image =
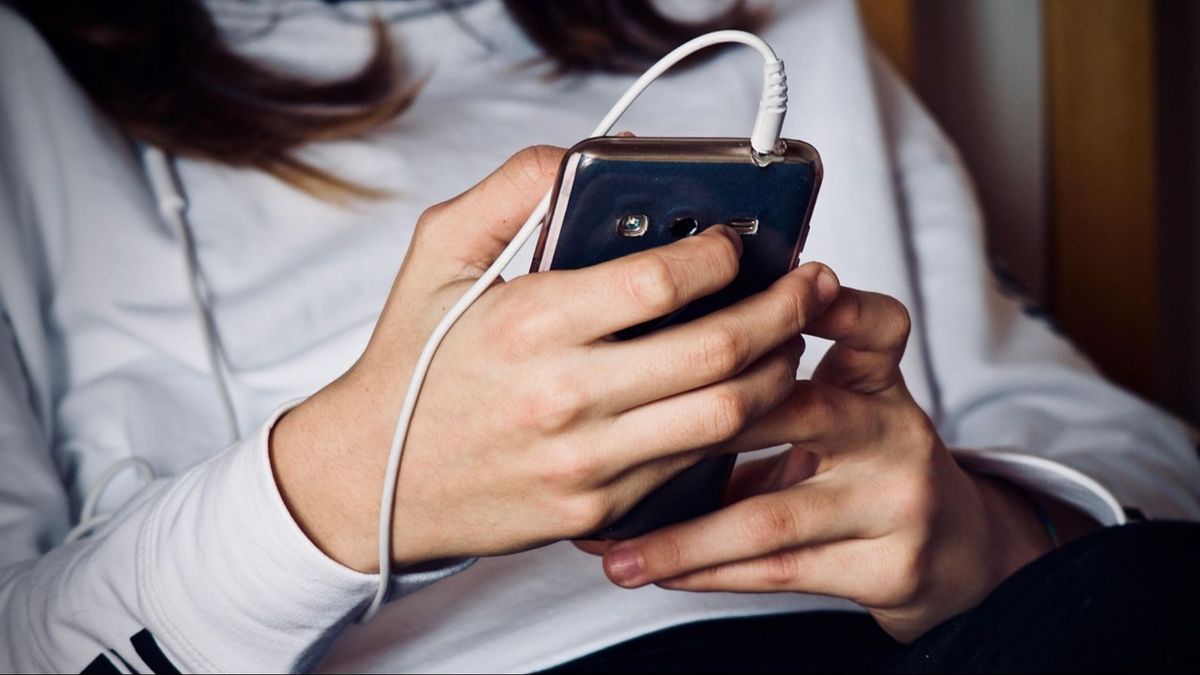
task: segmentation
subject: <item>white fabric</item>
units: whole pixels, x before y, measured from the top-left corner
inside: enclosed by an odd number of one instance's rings
[[[847,602],[804,595],[685,594],[656,589],[620,590],[606,581],[596,560],[565,544],[492,560],[413,592],[456,568],[399,578],[399,597],[369,626],[346,625],[371,595],[372,578],[337,566],[306,540],[281,503],[266,460],[267,431],[282,403],[309,394],[342,372],[362,351],[422,208],[461,192],[525,144],[577,142],[632,78],[604,74],[547,81],[524,63],[537,54],[494,0],[465,8],[461,17],[495,46],[491,52],[442,13],[423,13],[396,24],[397,36],[431,79],[409,113],[370,140],[313,146],[306,155],[344,176],[391,189],[396,198],[346,209],[323,204],[260,174],[188,160],[180,163],[201,264],[210,286],[239,416],[251,433],[228,449],[177,233],[163,227],[132,148],[87,103],[31,28],[0,7],[0,492],[0,670],[76,671],[110,648],[142,671],[129,637],[145,627],[179,668],[193,671],[326,670],[511,671],[541,668],[661,627],[709,617],[850,606]],[[979,212],[957,156],[896,76],[870,59],[851,0],[812,0],[782,5],[765,35],[788,64],[792,106],[785,135],[810,141],[821,151],[827,171],[806,255],[829,263],[849,285],[892,293],[912,309],[916,328],[903,366],[911,388],[953,447],[1019,449],[1032,463],[995,449],[962,455],[970,466],[1064,498],[1108,525],[1122,522],[1117,503],[1161,517],[1200,517],[1200,466],[1184,425],[1103,381],[1076,352],[996,290],[984,262]],[[746,135],[759,89],[758,55],[731,51],[699,68],[659,81],[621,125],[643,135]],[[306,9],[238,48],[285,66],[321,74],[349,72],[368,49],[362,24],[330,20],[330,9],[298,1]],[[99,503],[117,516],[84,541],[59,546],[89,487],[111,463],[129,455],[147,459],[163,479],[144,489],[131,471],[118,476]],[[809,372],[825,346],[812,345],[801,372]]]

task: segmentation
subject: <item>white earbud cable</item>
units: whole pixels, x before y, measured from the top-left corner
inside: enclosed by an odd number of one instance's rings
[[[540,225],[548,209],[551,193],[547,192],[513,239],[489,268],[447,312],[432,332],[420,354],[407,388],[390,447],[380,506],[379,523],[379,583],[375,596],[360,618],[360,623],[371,620],[386,602],[391,576],[393,513],[399,469],[405,442],[420,391],[435,353],[451,328],[473,303],[490,287]],[[765,41],[755,35],[741,31],[726,30],[709,33],[690,40],[667,54],[640,76],[613,106],[592,132],[593,137],[606,135],[625,111],[650,84],[681,60],[702,49],[724,43],[739,43],[756,49],[764,59],[764,85],[750,142],[753,151],[761,156],[770,156],[775,152],[786,112],[787,88],[783,64]]]
[[[170,157],[156,146],[145,146],[142,153],[144,166],[152,192],[155,197],[160,215],[179,239],[185,263],[191,297],[201,323],[200,327],[204,341],[209,370],[214,382],[231,444],[241,438],[240,427],[222,356],[221,345],[212,307],[212,293],[202,273],[193,233],[186,215],[187,203]]]
[[[186,218],[187,202],[182,191],[170,157],[157,147],[147,145],[142,148],[143,165],[161,217],[179,239],[185,263],[191,298],[201,322],[201,328],[210,374],[213,379],[230,442],[236,442],[240,437],[238,420],[221,353],[219,338],[211,306],[211,293],[201,272],[193,233]],[[155,479],[153,468],[145,459],[129,456],[115,461],[95,480],[89,489],[81,509],[79,522],[66,535],[63,543],[70,543],[84,537],[111,518],[112,513],[96,513],[99,501],[110,484],[125,468],[134,467],[143,483],[148,484]]]
[[[134,468],[144,484],[149,484],[155,477],[153,468],[146,460],[136,457],[126,457],[111,464],[93,484],[87,494],[81,510],[79,523],[68,532],[64,539],[64,544],[73,542],[87,535],[95,528],[111,519],[112,513],[97,514],[98,503],[105,490],[115,477],[128,467]]]

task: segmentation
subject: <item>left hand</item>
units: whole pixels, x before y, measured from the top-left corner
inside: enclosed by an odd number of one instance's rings
[[[757,592],[791,591],[836,596],[859,602],[896,639],[909,642],[939,623],[977,604],[1004,578],[1053,547],[1029,497],[1006,483],[966,473],[953,459],[931,421],[909,394],[898,367],[910,330],[909,314],[900,302],[888,296],[843,288],[835,302],[805,332],[835,341],[809,381],[797,382],[790,398],[735,439],[727,450],[737,452],[791,443],[788,452],[738,466],[727,493],[728,506],[712,514],[619,543],[579,544],[582,549],[604,554],[605,571],[613,582],[630,589],[651,583],[678,590]]]

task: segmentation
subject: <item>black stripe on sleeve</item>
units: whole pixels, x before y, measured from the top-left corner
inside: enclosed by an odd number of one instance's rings
[[[131,642],[139,657],[152,672],[158,674],[176,674],[180,672],[167,658],[158,645],[152,634],[148,630],[144,629],[131,637]]]
[[[140,675],[139,671],[133,667],[130,663],[114,650],[110,649],[106,652],[121,662],[121,663],[125,668],[127,672],[133,675]]]
[[[1123,510],[1128,520],[1136,522],[1145,521],[1149,520],[1139,508],[1124,506]]]
[[[101,674],[105,675],[112,674],[119,674],[121,673],[109,659],[104,654],[100,654],[83,669],[80,673],[87,674]]]

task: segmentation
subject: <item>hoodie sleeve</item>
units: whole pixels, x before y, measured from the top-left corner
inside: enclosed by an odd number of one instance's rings
[[[309,668],[374,590],[374,577],[349,570],[324,556],[294,524],[275,488],[267,454],[268,424],[214,458],[174,478],[154,483],[89,538],[48,548],[54,537],[41,532],[61,532],[66,500],[39,433],[13,384],[11,339],[0,352],[3,376],[0,451],[0,512],[3,516],[0,539],[6,561],[0,572],[0,670],[22,672],[68,672],[123,664],[140,672],[289,671]]]
[[[91,536],[68,544],[60,544],[69,524],[68,496],[38,418],[9,315],[0,305],[0,618],[0,672],[301,672],[314,666],[343,628],[372,596],[378,577],[347,569],[317,550],[292,519],[275,485],[268,454],[269,429],[285,407],[249,436],[183,474],[154,482]],[[399,597],[467,567],[469,561],[392,578],[392,597]]]
[[[937,421],[946,442],[955,448],[958,461],[971,470],[1002,476],[1036,493],[1053,495],[1083,510],[1105,525],[1122,524],[1130,511],[1152,518],[1200,519],[1200,469],[1194,432],[1175,418],[1109,382],[1035,311],[999,287],[985,257],[982,217],[972,187],[956,151],[893,70],[877,58],[875,74],[913,259],[920,308],[915,313],[924,343],[909,348],[925,348],[938,396]]]
[[[63,544],[72,522],[70,467],[59,465],[54,450],[54,351],[44,322],[45,304],[52,295],[44,265],[39,262],[41,236],[27,185],[43,176],[36,166],[70,161],[70,157],[23,155],[16,140],[29,132],[28,119],[37,113],[26,94],[71,85],[36,32],[8,8],[0,4],[0,61],[6,69],[0,83],[0,672],[279,672],[312,669],[344,626],[356,616],[373,594],[378,576],[358,573],[333,561],[312,544],[291,517],[274,482],[268,450],[270,428],[286,406],[243,439],[178,475],[153,482],[87,538]],[[467,566],[466,562],[392,578],[392,597],[398,597]],[[87,105],[81,98],[54,103]]]

